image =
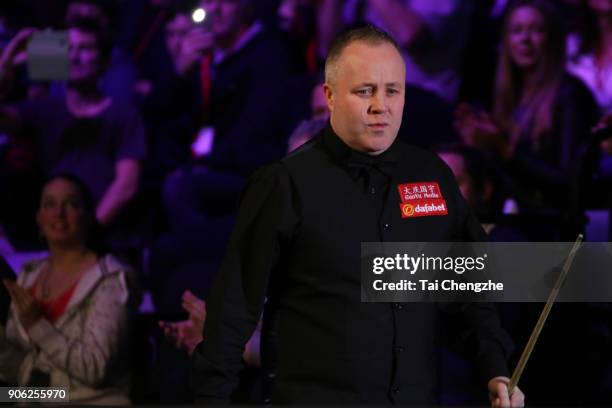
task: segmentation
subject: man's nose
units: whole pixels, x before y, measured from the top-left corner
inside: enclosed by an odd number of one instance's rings
[[[370,106],[369,111],[369,113],[374,114],[378,114],[386,112],[387,108],[386,104],[386,100],[382,94],[377,94],[372,97]]]

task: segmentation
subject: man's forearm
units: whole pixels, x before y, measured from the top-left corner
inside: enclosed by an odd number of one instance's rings
[[[109,187],[97,207],[96,214],[98,220],[102,226],[108,226],[112,224],[122,212],[124,208],[132,202],[136,196],[138,191],[138,183],[121,181],[116,179]]]

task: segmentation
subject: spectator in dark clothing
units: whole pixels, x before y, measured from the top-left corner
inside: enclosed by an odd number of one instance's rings
[[[196,90],[198,94],[192,100],[200,99],[202,108],[201,123],[193,148],[199,157],[198,164],[172,175],[166,186],[165,200],[172,227],[202,231],[203,214],[214,215],[231,214],[244,178],[258,166],[285,153],[284,138],[291,130],[277,114],[280,108],[275,103],[282,91],[282,87],[291,71],[287,51],[276,38],[266,33],[259,22],[253,20],[251,0],[232,2],[203,1],[201,5],[207,10],[211,23],[209,30],[198,27],[193,29],[185,38],[175,62],[176,71],[182,76],[178,83],[170,84],[175,91],[187,86],[185,94]]]
[[[283,107],[278,101],[291,72],[290,55],[280,40],[266,30],[253,14],[254,0],[233,1],[203,1],[199,4],[206,10],[209,23],[189,28],[175,49],[169,40],[166,47],[173,59],[174,75],[152,85],[151,93],[145,102],[148,117],[155,111],[160,112],[167,124],[177,122],[178,143],[184,143],[185,155],[193,153],[198,158],[169,175],[162,192],[170,229],[153,246],[151,254],[151,281],[153,297],[157,310],[163,313],[181,313],[180,297],[184,290],[188,289],[205,299],[218,267],[233,224],[236,204],[245,179],[257,166],[282,156],[286,148],[285,139],[292,127],[279,112]],[[190,361],[168,351],[162,357],[161,400],[188,402],[189,394],[188,383],[177,384],[172,377],[182,378],[190,366]],[[172,29],[180,28],[180,21],[192,17],[184,13],[171,21]]]
[[[286,51],[275,37],[270,36],[252,16],[252,2],[243,0],[235,2],[201,2],[212,22],[209,32],[201,27],[191,27],[175,50],[169,40],[168,49],[173,57],[176,74],[173,81],[154,84],[146,106],[155,107],[155,111],[163,112],[166,105],[177,119],[187,111],[181,135],[191,126],[191,137],[198,136],[193,148],[200,156],[195,162],[176,171],[168,178],[164,191],[165,207],[169,215],[170,232],[161,238],[153,252],[154,278],[165,293],[170,289],[164,284],[168,276],[172,276],[173,293],[156,300],[156,304],[172,307],[162,299],[179,299],[182,292],[192,284],[200,288],[199,293],[205,297],[211,278],[201,273],[203,267],[207,270],[215,270],[231,228],[235,206],[244,179],[254,169],[264,162],[282,156],[286,148],[284,139],[291,129],[286,130],[281,117],[276,115],[274,102],[282,90],[282,84],[290,72]],[[200,119],[200,123],[187,123],[192,117]],[[187,17],[185,12],[170,23]],[[186,268],[183,279],[178,277],[182,268]],[[171,308],[180,311],[180,303]],[[203,244],[203,231],[208,238]],[[192,282],[198,276],[199,284]]]
[[[109,227],[119,224],[119,218],[133,202],[138,192],[140,173],[140,163],[145,157],[145,137],[139,114],[134,107],[120,104],[101,92],[98,83],[104,71],[105,63],[109,61],[111,47],[106,34],[94,22],[83,21],[68,30],[70,47],[69,58],[69,76],[66,94],[62,99],[52,98],[10,106],[0,107],[0,129],[16,134],[22,132],[34,138],[44,172],[48,175],[60,172],[79,175],[93,192],[97,204],[96,215],[102,226]],[[16,37],[8,55],[4,56],[2,69],[10,71],[15,60],[24,48],[32,31],[25,31]]]
[[[565,72],[565,39],[561,23],[553,6],[545,0],[522,0],[514,3],[507,13],[503,29],[503,45],[498,64],[492,115],[466,104],[461,104],[456,113],[456,125],[466,143],[494,155],[503,165],[505,172],[511,177],[513,193],[521,208],[565,208],[573,201],[571,179],[576,173],[574,166],[580,157],[581,148],[588,142],[590,128],[597,120],[597,109],[590,93],[582,83]]]

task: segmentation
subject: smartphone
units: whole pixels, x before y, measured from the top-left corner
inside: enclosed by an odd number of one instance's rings
[[[29,79],[36,81],[46,81],[67,80],[69,73],[69,45],[67,31],[62,31],[45,30],[34,34],[28,43],[27,48],[27,64]]]

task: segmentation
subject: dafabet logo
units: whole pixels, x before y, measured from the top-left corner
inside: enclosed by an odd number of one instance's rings
[[[402,218],[407,218],[427,216],[446,215],[448,214],[447,206],[438,183],[434,181],[429,182],[411,183],[397,185],[401,201],[400,206]]]

